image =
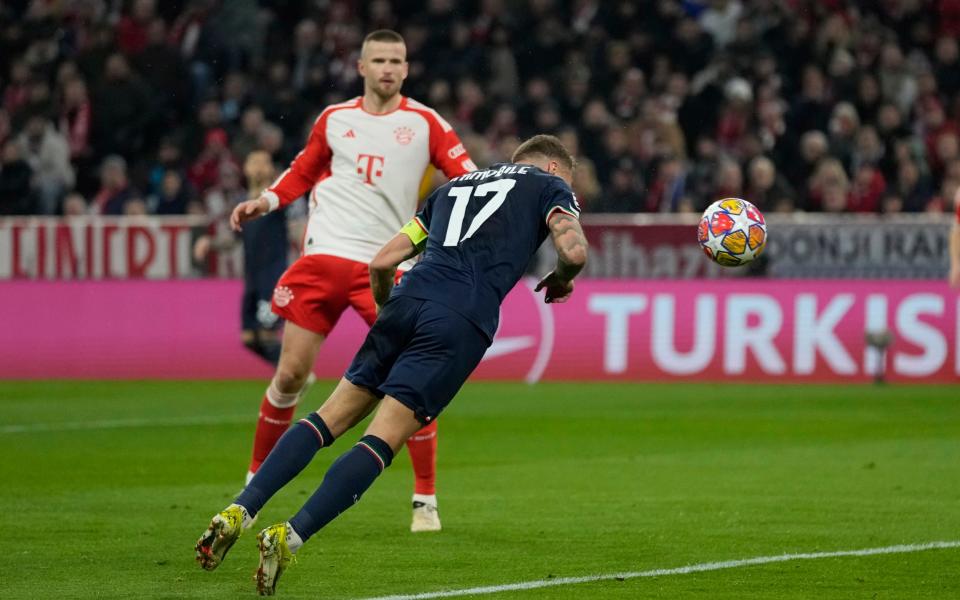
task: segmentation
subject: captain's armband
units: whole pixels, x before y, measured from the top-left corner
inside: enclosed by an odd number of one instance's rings
[[[415,217],[402,227],[401,232],[408,236],[416,248],[422,250],[426,243],[428,232],[418,218]]]

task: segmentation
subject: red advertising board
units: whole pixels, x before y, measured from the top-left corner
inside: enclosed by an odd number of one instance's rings
[[[0,218],[0,280],[57,280],[61,281],[142,279],[161,280],[207,277],[235,278],[243,275],[243,249],[238,245],[231,250],[216,253],[202,265],[194,263],[192,255],[193,245],[199,235],[212,234],[228,239],[233,236],[224,222],[210,222],[204,217],[187,216],[173,217],[24,217]]]
[[[62,280],[95,279],[174,279],[196,276],[191,265],[192,240],[195,230],[204,230],[207,226],[206,218],[135,218],[83,217],[62,219],[49,217],[0,218],[0,279],[39,279]]]
[[[479,379],[546,380],[637,380],[868,381],[875,371],[877,355],[865,346],[866,330],[889,330],[894,339],[884,359],[887,376],[894,381],[960,383],[960,294],[938,281],[738,280],[685,281],[583,280],[568,304],[544,306],[527,281],[515,287],[503,305],[500,331],[475,376]],[[198,281],[8,282],[0,283],[0,311],[8,317],[0,350],[0,378],[267,378],[271,370],[242,347],[239,340],[240,285],[231,279]],[[366,328],[357,316],[347,313],[323,347],[317,363],[318,376],[339,377],[366,333]]]

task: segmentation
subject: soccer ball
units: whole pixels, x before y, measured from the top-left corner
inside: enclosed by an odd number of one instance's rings
[[[744,265],[751,262],[761,254],[765,246],[767,233],[764,217],[752,203],[738,198],[726,198],[713,203],[705,210],[698,226],[698,240],[705,254],[713,261],[723,266],[731,267]]]

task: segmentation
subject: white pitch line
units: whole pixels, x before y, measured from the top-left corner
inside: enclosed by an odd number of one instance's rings
[[[807,560],[842,557],[854,557],[918,552],[937,549],[960,548],[960,541],[938,541],[926,543],[901,545],[855,550],[786,554],[690,565],[676,568],[658,569],[644,571],[574,577],[566,577],[461,589],[403,595],[379,596],[362,600],[421,600],[473,595],[482,595],[593,582],[679,575],[799,560]]]
[[[247,422],[253,422],[250,416],[200,416],[188,417],[147,419],[143,418],[63,422],[33,423],[0,426],[0,434],[10,434],[44,432],[51,432],[130,428],[189,426],[219,424],[229,424]]]

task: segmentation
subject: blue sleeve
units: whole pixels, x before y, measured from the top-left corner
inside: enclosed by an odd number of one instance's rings
[[[416,214],[414,218],[424,230],[425,232],[429,232],[434,204],[439,193],[446,186],[442,186],[429,195],[422,205],[420,209]]]
[[[548,223],[551,215],[556,211],[560,211],[579,219],[581,211],[580,207],[572,190],[563,180],[558,177],[553,177],[549,183],[545,186],[541,195],[541,209],[544,222]]]

